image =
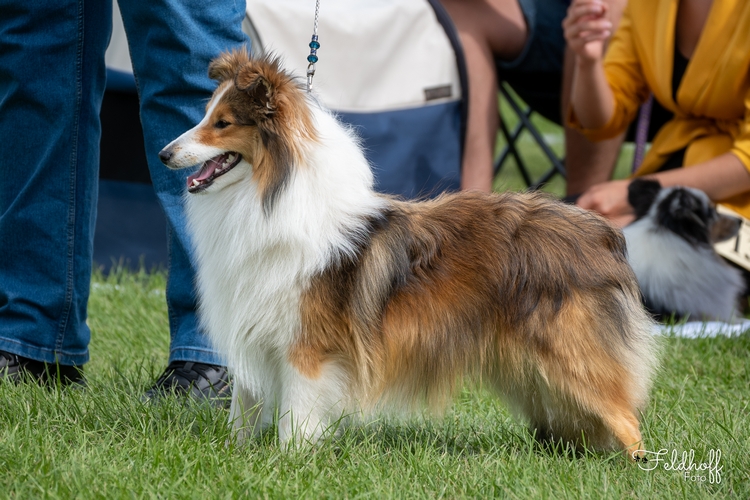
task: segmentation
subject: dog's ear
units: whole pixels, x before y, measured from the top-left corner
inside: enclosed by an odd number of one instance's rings
[[[738,235],[743,220],[741,218],[723,214],[716,214],[716,218],[710,228],[710,239],[711,243],[716,243],[728,240]]]
[[[221,83],[227,80],[234,79],[242,67],[246,65],[249,61],[249,55],[246,48],[243,48],[229,52],[225,52],[211,61],[208,70],[208,77]]]
[[[264,213],[269,214],[278,198],[288,183],[291,175],[294,158],[288,137],[289,133],[288,124],[273,119],[284,109],[285,98],[283,94],[285,86],[277,60],[261,60],[255,63],[246,65],[241,68],[234,80],[235,87],[247,96],[246,102],[249,115],[257,126],[258,134],[267,153],[254,167],[258,182],[262,187],[260,192]]]
[[[660,183],[656,180],[637,178],[632,181],[628,187],[628,203],[634,208],[637,220],[644,217],[648,212],[656,197],[661,189]]]
[[[235,78],[235,85],[237,89],[246,93],[250,98],[253,105],[253,115],[259,121],[265,119],[271,118],[275,113],[277,109],[276,96],[276,90],[270,81],[256,70],[249,65],[245,65],[240,69]]]

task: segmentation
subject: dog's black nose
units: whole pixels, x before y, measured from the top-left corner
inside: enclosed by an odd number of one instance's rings
[[[166,149],[164,149],[160,151],[158,155],[161,161],[166,165],[169,161],[173,155],[172,152]]]

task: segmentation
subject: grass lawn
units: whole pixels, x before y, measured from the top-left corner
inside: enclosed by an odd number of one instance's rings
[[[693,464],[707,463],[715,450],[721,451],[719,476],[693,471],[687,480],[681,471],[664,469],[665,462],[652,461],[650,472],[625,460],[621,454],[570,453],[563,449],[544,449],[536,444],[522,423],[513,420],[502,403],[485,393],[467,389],[444,416],[397,422],[374,422],[367,426],[348,429],[340,439],[303,452],[283,453],[271,433],[243,447],[227,446],[227,411],[174,400],[146,405],[138,398],[166,365],[168,349],[168,319],[164,302],[165,274],[120,272],[93,278],[89,315],[92,361],[86,366],[87,390],[49,390],[30,385],[0,384],[0,498],[405,498],[711,498],[750,498],[750,334],[729,338],[688,340],[665,338],[663,362],[642,426],[647,450],[666,450],[665,463],[670,466],[671,454],[694,451]],[[497,187],[522,189],[510,166],[497,180]],[[543,122],[540,127],[557,149],[562,147],[557,127]],[[523,146],[531,164],[542,164],[533,148]],[[626,172],[629,161],[626,151],[617,172]],[[546,189],[560,194],[562,185],[558,180]]]
[[[0,498],[45,498],[457,498],[495,497],[509,498],[750,498],[750,337],[689,340],[669,337],[665,342],[663,368],[656,381],[652,401],[643,418],[643,430],[648,450],[668,449],[667,463],[673,453],[694,450],[694,463],[708,462],[712,450],[721,450],[720,480],[710,484],[707,472],[698,473],[705,481],[685,479],[681,471],[665,470],[661,461],[654,471],[645,471],[617,454],[587,453],[577,457],[561,449],[546,450],[536,445],[522,424],[512,419],[501,402],[484,393],[466,390],[444,416],[397,423],[378,422],[347,430],[341,438],[305,452],[283,454],[271,434],[244,447],[225,447],[227,411],[173,400],[160,404],[143,404],[138,398],[166,364],[168,343],[163,273],[115,273],[108,277],[94,276],[90,307],[92,361],[86,367],[89,386],[86,390],[49,390],[30,385],[0,384]]]

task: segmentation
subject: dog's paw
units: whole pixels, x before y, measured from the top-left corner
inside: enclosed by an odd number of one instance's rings
[[[640,449],[630,450],[626,453],[631,460],[636,463],[644,463],[644,464],[648,462],[648,458],[646,456],[646,450]]]

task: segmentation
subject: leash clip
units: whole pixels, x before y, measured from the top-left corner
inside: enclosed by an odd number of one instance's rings
[[[314,63],[310,63],[309,65],[308,63],[307,74],[307,88],[308,92],[311,92],[312,88],[312,83],[313,77],[315,73],[315,65]]]

